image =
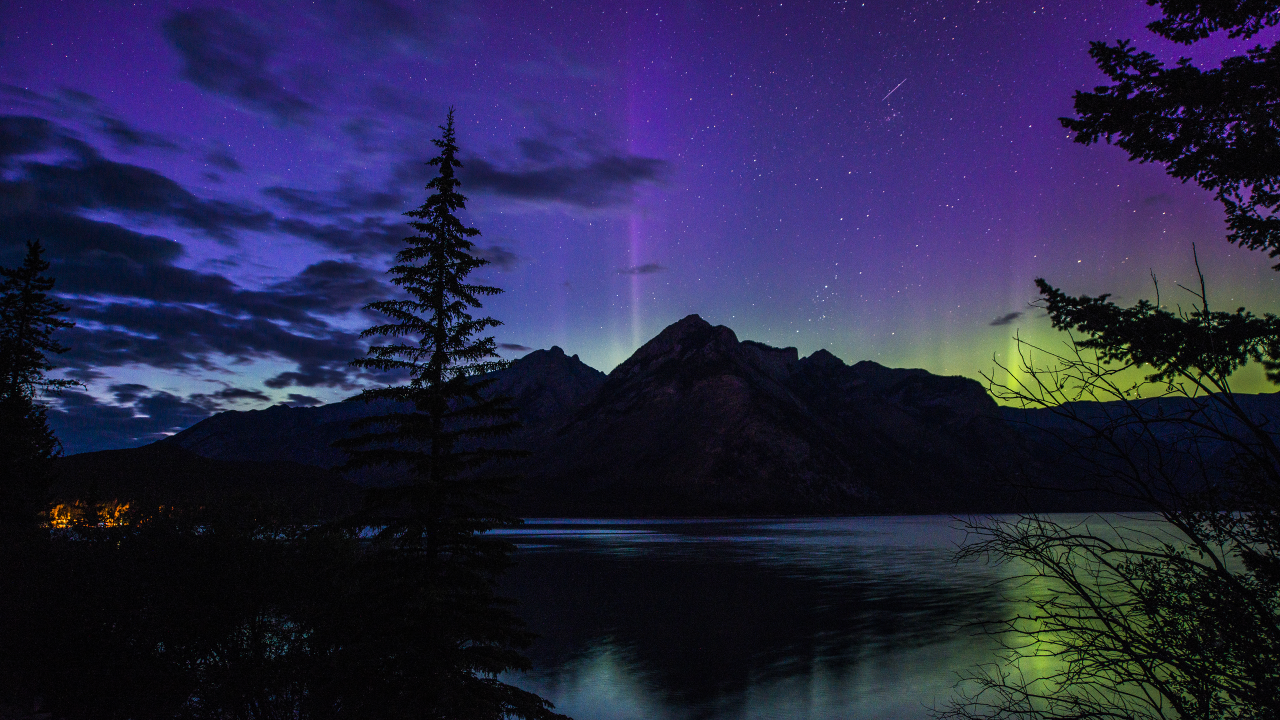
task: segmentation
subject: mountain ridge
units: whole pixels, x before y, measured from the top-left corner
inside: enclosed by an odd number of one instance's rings
[[[739,337],[731,330],[692,314],[667,327],[606,376],[557,347],[532,352],[493,375],[490,391],[511,397],[524,427],[499,444],[531,452],[513,468],[525,478],[513,505],[522,515],[648,515],[843,514],[894,512],[942,512],[1011,509],[1015,502],[1007,487],[1035,461],[980,384],[967,378],[938,376],[919,369],[893,369],[866,360],[849,366],[824,349],[801,359],[796,348],[776,348]],[[346,434],[350,421],[391,408],[345,401],[315,408],[285,408],[218,414],[156,444],[179,446],[200,456],[233,461],[285,461],[334,468],[344,457],[328,444]],[[355,478],[366,484],[396,481],[394,477]]]

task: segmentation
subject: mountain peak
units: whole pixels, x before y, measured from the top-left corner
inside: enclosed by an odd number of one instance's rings
[[[738,339],[732,330],[724,326],[714,326],[696,314],[691,314],[667,327],[611,372],[611,376],[628,376],[638,372],[649,372],[672,361],[682,361],[695,353],[714,354],[729,352],[739,344]]]

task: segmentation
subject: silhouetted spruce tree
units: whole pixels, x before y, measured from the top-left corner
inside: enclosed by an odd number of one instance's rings
[[[506,399],[484,392],[491,381],[482,377],[507,365],[497,359],[494,338],[480,335],[500,322],[490,317],[473,317],[469,311],[481,308],[481,298],[501,293],[499,288],[467,282],[468,275],[488,262],[471,254],[477,229],[465,226],[455,213],[466,206],[456,174],[458,162],[452,108],[441,138],[433,141],[440,151],[430,162],[440,173],[425,186],[432,192],[421,207],[407,213],[417,234],[407,240],[388,273],[409,298],[374,302],[365,307],[385,315],[389,321],[367,329],[361,337],[391,339],[351,363],[359,368],[408,374],[408,384],[363,391],[361,400],[399,402],[399,410],[358,422],[365,434],[339,444],[351,454],[346,469],[389,466],[406,472],[407,483],[370,491],[365,511],[351,522],[379,529],[363,564],[358,599],[364,609],[328,629],[342,640],[333,666],[349,668],[322,692],[346,693],[347,677],[360,677],[372,692],[350,693],[345,703],[367,715],[484,718],[558,718],[542,698],[496,680],[500,673],[529,666],[519,651],[530,638],[505,601],[494,596],[494,579],[506,565],[510,544],[484,535],[485,531],[520,523],[501,504],[507,479],[485,473],[484,466],[504,453],[483,447],[483,441],[517,427]]]
[[[1104,140],[1128,151],[1131,159],[1164,164],[1169,175],[1213,191],[1226,210],[1231,241],[1243,247],[1267,251],[1273,259],[1280,254],[1280,110],[1280,41],[1267,48],[1260,45],[1222,61],[1218,67],[1201,70],[1184,57],[1171,67],[1163,64],[1151,53],[1136,50],[1131,41],[1092,42],[1090,52],[1100,69],[1116,84],[1074,93],[1074,107],[1079,117],[1060,119],[1064,127],[1075,133],[1075,141],[1088,145]],[[1280,2],[1272,0],[1146,0],[1162,8],[1164,17],[1147,25],[1150,30],[1174,42],[1189,45],[1224,30],[1230,37],[1247,39],[1280,22]]]
[[[54,279],[46,275],[50,264],[42,258],[43,248],[38,240],[29,243],[22,265],[16,268],[0,268],[0,422],[0,511],[0,522],[8,523],[22,517],[31,518],[47,486],[49,461],[61,453],[61,445],[47,424],[46,407],[38,398],[43,393],[74,385],[75,381],[47,378],[46,373],[54,368],[49,356],[67,351],[52,338],[55,331],[72,327],[73,323],[58,317],[69,309],[48,294],[54,285]]]

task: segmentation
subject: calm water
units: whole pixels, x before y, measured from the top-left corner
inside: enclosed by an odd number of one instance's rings
[[[1005,617],[1011,609],[993,584],[1001,571],[976,563],[957,565],[951,557],[965,535],[949,517],[885,517],[803,520],[635,521],[541,520],[509,533],[520,546],[515,565],[504,580],[504,592],[518,598],[520,614],[541,637],[530,650],[534,671],[506,679],[539,693],[576,720],[743,718],[927,718],[931,707],[944,705],[960,672],[992,659],[993,642],[975,631],[975,622]]]

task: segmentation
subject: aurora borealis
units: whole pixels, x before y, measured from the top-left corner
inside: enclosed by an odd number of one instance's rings
[[[421,204],[431,144],[450,104],[456,108],[470,223],[483,231],[477,245],[493,262],[482,278],[508,290],[484,309],[505,323],[496,334],[507,358],[556,344],[606,372],[663,327],[692,312],[771,345],[976,377],[1009,349],[1011,334],[1058,343],[1042,313],[1028,307],[1038,275],[1073,293],[1113,293],[1122,303],[1150,295],[1152,271],[1170,304],[1193,278],[1193,242],[1218,307],[1273,311],[1277,275],[1266,257],[1227,245],[1220,210],[1207,191],[1169,179],[1160,167],[1133,163],[1117,148],[1073,144],[1056,119],[1071,112],[1071,94],[1104,81],[1087,54],[1088,41],[1130,38],[1168,61],[1185,54],[1205,64],[1275,38],[1275,28],[1245,44],[1219,37],[1187,49],[1159,39],[1142,28],[1158,14],[1141,2],[604,2],[326,0],[312,3],[185,3],[4,2],[0,15],[0,264],[14,265],[26,240],[41,237],[76,328],[60,338],[73,349],[58,361],[88,388],[56,399],[51,419],[71,452],[144,443],[221,410],[334,401],[371,382],[345,365],[363,349],[355,334],[372,323],[359,306],[393,293],[382,275],[405,230],[399,213]]]

